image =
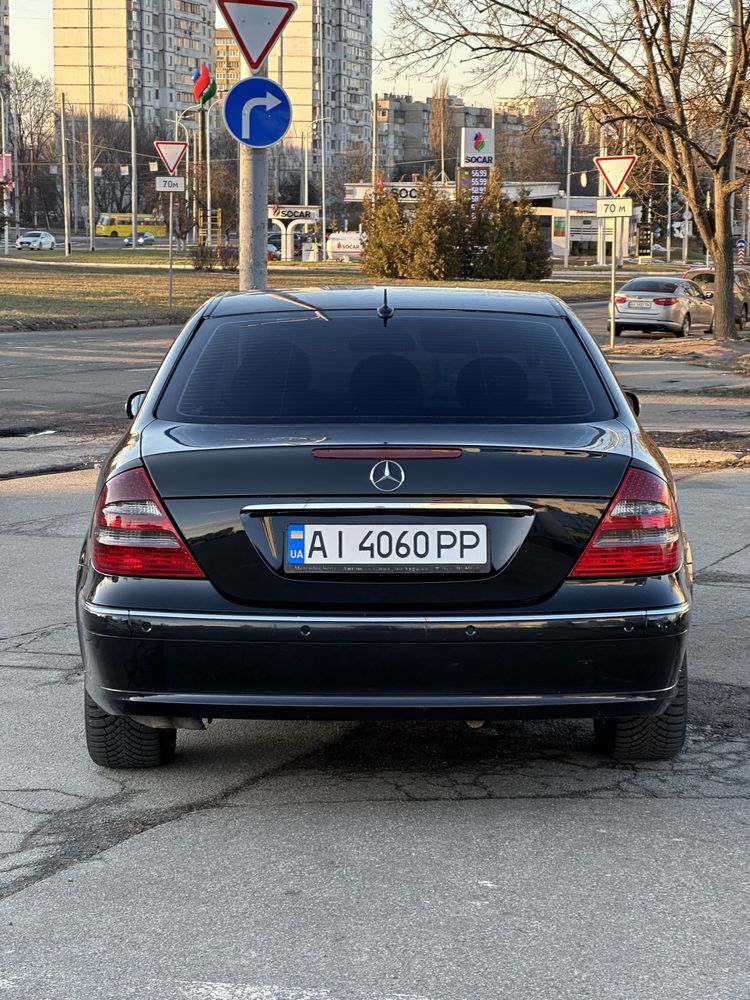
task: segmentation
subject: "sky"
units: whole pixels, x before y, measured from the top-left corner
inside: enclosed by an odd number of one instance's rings
[[[30,66],[37,75],[53,76],[52,21],[52,0],[10,0],[11,57],[13,61]],[[393,92],[410,94],[418,99],[423,99],[431,93],[434,82],[424,77],[402,77],[394,81],[391,68],[382,69],[374,64],[373,88],[376,93]],[[389,26],[389,0],[373,0],[374,28],[374,45],[376,49],[383,45],[388,36]],[[449,74],[452,92],[471,96],[465,87],[466,77],[457,69]],[[489,104],[489,96],[478,93],[472,96],[477,103]]]

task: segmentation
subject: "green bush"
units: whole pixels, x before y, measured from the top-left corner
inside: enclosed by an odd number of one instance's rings
[[[405,277],[408,259],[405,216],[396,197],[376,190],[371,198],[365,202],[362,226],[365,237],[361,259],[366,275],[381,278],[394,278]]]
[[[362,261],[367,275],[380,278],[405,278],[419,280],[450,280],[472,278],[480,280],[538,280],[551,276],[552,266],[550,252],[528,198],[523,193],[516,204],[504,194],[499,172],[496,168],[490,177],[485,194],[475,205],[466,197],[451,202],[438,196],[433,173],[428,175],[421,187],[417,203],[410,215],[406,216],[395,197],[383,192],[376,192],[366,205],[363,220],[365,239]]]

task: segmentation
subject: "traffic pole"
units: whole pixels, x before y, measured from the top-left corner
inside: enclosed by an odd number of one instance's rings
[[[240,174],[239,207],[240,211],[239,234],[240,241],[239,256],[239,291],[264,290],[267,286],[268,155],[266,148],[256,148],[240,143]],[[250,74],[250,66],[246,64],[247,74],[264,77],[267,73],[267,59],[260,66],[256,74]]]
[[[61,93],[61,124],[62,142],[61,141],[62,163],[63,202],[64,208],[64,231],[65,257],[71,256],[70,226],[70,212],[67,143],[66,108],[66,102],[65,95]]]
[[[169,245],[168,254],[168,304],[171,310],[173,303],[173,212],[174,194],[170,190],[169,197],[169,232],[168,241]]]
[[[616,216],[613,220],[612,249],[611,274],[610,299],[610,348],[614,348],[615,344],[615,297],[616,275],[617,249],[618,219]],[[604,223],[605,247],[606,245],[606,219]]]

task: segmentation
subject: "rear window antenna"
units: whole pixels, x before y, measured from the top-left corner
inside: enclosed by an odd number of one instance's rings
[[[393,307],[389,306],[387,296],[387,289],[383,288],[384,296],[384,300],[382,305],[377,310],[377,316],[384,320],[384,326],[387,326],[387,321],[394,316],[394,311]]]

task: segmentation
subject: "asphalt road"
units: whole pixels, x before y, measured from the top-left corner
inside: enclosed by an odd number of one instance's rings
[[[690,647],[692,709],[688,748],[677,762],[633,766],[595,758],[588,723],[501,724],[474,731],[461,724],[214,723],[206,733],[180,733],[177,762],[160,772],[102,772],[89,763],[84,751],[81,715],[82,683],[73,619],[73,573],[92,498],[93,472],[0,482],[0,609],[0,674],[3,710],[0,751],[0,994],[3,1000],[337,1000],[708,1000],[743,1000],[750,995],[750,756],[750,696],[746,654],[750,637],[750,469],[681,475],[679,493],[697,564],[696,609]]]
[[[54,431],[58,433],[116,435],[128,426],[123,407],[129,393],[147,386],[179,328],[164,326],[91,330],[0,333],[0,436]],[[729,429],[742,433],[750,432],[750,414],[745,393],[737,398],[708,396],[702,400],[676,398],[674,392],[657,399],[652,395],[656,386],[665,384],[657,378],[665,366],[653,358],[645,362],[630,358],[618,358],[613,363],[625,386],[644,393],[643,421],[650,429],[683,430],[695,427],[711,430]],[[602,345],[606,342],[606,305],[582,305],[576,307],[583,321]],[[730,377],[714,370],[708,383],[725,386],[733,384]],[[706,389],[706,369],[700,369],[692,376],[697,388]],[[666,383],[676,391],[693,392],[689,385],[679,386],[670,371]],[[623,335],[623,342],[635,342],[643,334]]]

